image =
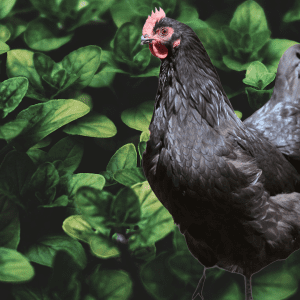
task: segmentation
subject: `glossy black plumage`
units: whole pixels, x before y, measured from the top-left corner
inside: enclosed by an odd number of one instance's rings
[[[294,160],[300,160],[300,81],[299,77],[300,71],[300,45],[297,44],[291,47],[285,52],[280,61],[275,82],[275,88],[272,97],[265,105],[244,121],[244,123],[248,128],[257,130],[261,133],[287,157]]]
[[[189,26],[166,17],[156,23],[155,29],[162,27],[174,28],[174,32],[170,40],[164,44],[168,51],[167,57],[162,60],[153,116],[149,128],[151,133],[143,158],[143,167],[146,178],[157,197],[170,212],[185,238],[190,251],[205,268],[218,267],[244,275],[246,280],[246,300],[252,299],[251,290],[251,276],[269,264],[277,260],[286,258],[300,247],[300,175],[288,159],[300,160],[300,128],[298,122],[300,116],[298,96],[295,90],[298,86],[298,66],[290,73],[284,68],[286,79],[281,79],[279,67],[273,96],[267,104],[243,123],[234,113],[232,106],[223,89],[217,73],[199,39]],[[300,45],[289,48],[290,56],[287,60],[299,63]],[[286,85],[293,96],[286,97]],[[173,47],[174,41],[180,39],[180,46]]]

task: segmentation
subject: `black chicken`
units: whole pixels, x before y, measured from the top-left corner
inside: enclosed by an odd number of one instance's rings
[[[279,65],[273,96],[268,103],[243,123],[235,114],[232,106],[223,89],[217,73],[200,40],[190,27],[177,21],[166,17],[164,11],[160,9],[148,17],[143,29],[141,44],[148,44],[152,54],[161,59],[161,66],[153,116],[150,125],[150,138],[143,156],[143,169],[150,186],[157,197],[168,210],[184,236],[190,251],[204,267],[204,272],[192,299],[202,294],[206,268],[217,267],[244,275],[247,300],[252,299],[251,276],[276,260],[285,259],[296,250],[300,248],[300,175],[292,164],[300,159],[300,106],[297,98],[298,90],[300,45],[293,46],[284,54]]]

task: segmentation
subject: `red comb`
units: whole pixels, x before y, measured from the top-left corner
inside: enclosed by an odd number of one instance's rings
[[[160,7],[158,11],[156,7],[155,9],[155,14],[152,10],[152,13],[150,17],[149,15],[144,25],[143,30],[142,32],[145,37],[146,33],[148,36],[151,36],[153,32],[153,29],[157,21],[161,20],[161,19],[166,17],[165,12]]]

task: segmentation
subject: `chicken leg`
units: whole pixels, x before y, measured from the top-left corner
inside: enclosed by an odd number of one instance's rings
[[[192,297],[192,300],[195,300],[198,295],[200,296],[202,300],[204,300],[202,293],[206,276],[205,271],[206,273],[206,268],[204,267],[203,275],[202,276],[194,293]]]
[[[252,286],[251,279],[252,275],[246,275],[245,278],[245,300],[253,300],[252,293]]]

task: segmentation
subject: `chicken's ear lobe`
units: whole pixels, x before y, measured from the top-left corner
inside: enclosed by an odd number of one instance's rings
[[[173,42],[173,48],[177,47],[180,43],[180,39],[177,39],[177,40]]]

